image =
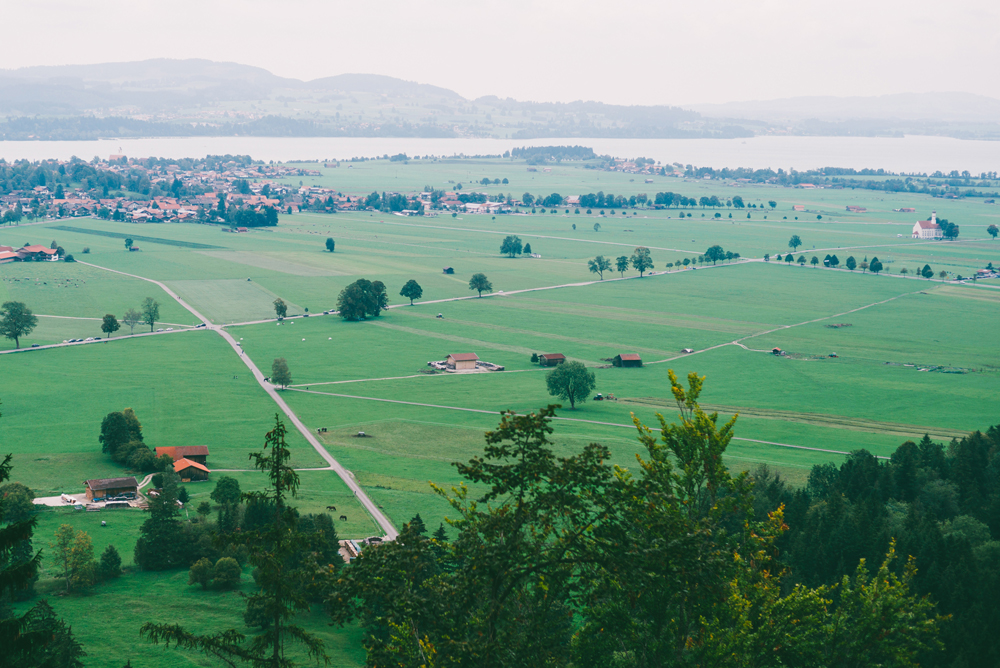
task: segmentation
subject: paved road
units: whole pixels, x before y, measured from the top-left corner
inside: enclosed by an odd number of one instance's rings
[[[209,323],[207,319],[161,282],[151,279],[87,263],[82,263],[92,267],[146,281],[158,285],[181,305],[207,326],[207,328],[220,334],[230,345],[251,371],[262,388],[269,394],[285,415],[328,464],[328,469],[335,471],[348,487],[352,490],[359,501],[373,517],[389,539],[393,539],[399,534],[391,522],[371,500],[348,472],[324,447],[294,413],[270,383],[264,381],[264,376],[234,338],[222,326]]]

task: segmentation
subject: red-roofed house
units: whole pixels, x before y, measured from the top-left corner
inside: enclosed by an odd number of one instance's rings
[[[174,470],[181,478],[182,482],[199,481],[207,480],[210,472],[208,468],[204,465],[186,458],[182,458],[174,462]]]
[[[565,355],[558,353],[548,353],[539,355],[539,361],[541,366],[555,366],[566,361]]]
[[[641,367],[642,363],[640,355],[635,353],[625,353],[617,355],[613,359],[613,365],[619,367]]]
[[[41,245],[31,245],[22,247],[16,251],[17,256],[22,260],[29,258],[36,261],[49,260],[53,260],[57,259],[57,251]]]
[[[207,464],[207,457],[209,453],[208,447],[204,445],[198,445],[196,446],[155,447],[155,453],[157,457],[168,455],[175,461],[185,458],[203,464]]]

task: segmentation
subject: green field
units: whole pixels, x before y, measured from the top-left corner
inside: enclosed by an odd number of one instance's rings
[[[22,346],[100,335],[100,318],[154,297],[160,304],[162,325],[180,330],[198,321],[155,284],[101,268],[163,282],[212,322],[224,325],[266,375],[275,357],[286,357],[294,380],[282,397],[327,448],[398,527],[418,512],[433,531],[450,513],[429,483],[449,487],[461,482],[452,464],[480,454],[485,431],[496,426],[500,410],[528,411],[555,401],[545,390],[544,371],[529,361],[533,352],[560,352],[594,369],[598,392],[617,395],[618,402],[588,402],[560,410],[553,439],[560,455],[597,441],[610,448],[613,464],[633,468],[639,450],[631,415],[652,426],[658,413],[675,418],[667,370],[707,376],[702,400],[724,418],[740,413],[727,463],[736,470],[766,463],[800,485],[814,464],[841,461],[844,453],[863,447],[884,458],[906,439],[947,439],[989,426],[1000,407],[998,287],[903,278],[898,271],[924,265],[966,275],[1000,258],[1000,247],[985,236],[997,209],[974,202],[845,190],[805,190],[660,178],[647,185],[628,175],[554,164],[551,172],[528,173],[520,162],[467,161],[355,163],[302,181],[352,194],[393,189],[404,192],[461,181],[470,190],[573,194],[591,192],[741,195],[747,203],[779,202],[775,211],[692,210],[690,219],[675,210],[522,215],[409,218],[380,213],[282,215],[278,228],[228,234],[217,226],[186,224],[137,225],[82,219],[0,229],[0,244],[57,243],[87,263],[20,263],[0,265],[0,299],[25,301],[42,318]],[[236,476],[246,490],[260,488],[262,475],[247,470],[247,455],[260,447],[278,409],[223,338],[213,331],[178,331],[130,340],[125,329],[113,341],[0,355],[1,453],[14,452],[15,477],[43,496],[82,491],[82,480],[126,473],[101,453],[97,437],[104,414],[131,406],[137,413],[149,446],[208,444],[213,478]],[[86,597],[61,597],[54,603],[92,653],[87,665],[103,665],[100,654],[123,658],[141,620],[192,617],[206,630],[229,626],[241,603],[232,594],[204,593],[186,585],[186,573],[132,573]],[[341,537],[371,536],[379,530],[333,471],[301,471],[300,511],[319,512],[336,505]],[[288,302],[290,315],[334,309],[339,290],[361,276],[386,283],[393,308],[369,322],[344,322],[335,315],[272,321],[274,298]],[[98,551],[113,541],[129,564],[141,513],[40,512],[39,546],[65,521],[90,532]],[[792,233],[804,240],[797,256],[880,257],[888,276],[759,262],[764,254],[785,253]],[[595,255],[628,255],[639,245],[650,247],[657,275],[622,280],[612,271],[600,282],[585,263]],[[913,221],[933,210],[962,226],[961,241],[926,243],[908,238]],[[507,371],[487,374],[428,374],[427,362],[458,352],[473,352]],[[357,630],[329,631],[317,613],[307,623],[324,633],[340,666],[362,663]],[[740,253],[746,261],[658,273],[714,244]],[[134,655],[144,665],[207,664],[202,658],[139,646]],[[320,469],[325,463],[300,434],[289,431],[295,467]],[[516,234],[543,257],[509,259],[497,253],[505,234]],[[410,308],[397,292],[412,277],[424,287],[424,302]],[[608,359],[622,352],[639,352],[646,366],[635,370],[609,367]],[[487,273],[496,292],[479,300],[468,289],[469,275]],[[208,497],[211,482],[187,486],[195,503]],[[482,177],[511,179],[508,187],[471,185]],[[114,606],[126,590],[132,607],[126,616]],[[127,252],[120,240],[141,238],[141,252]],[[842,213],[847,203],[869,207],[868,214]],[[323,250],[326,237],[336,239],[336,253]],[[902,206],[917,207],[918,214],[893,213]],[[57,586],[44,576],[42,592]]]

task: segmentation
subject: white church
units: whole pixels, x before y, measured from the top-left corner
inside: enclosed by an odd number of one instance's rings
[[[936,222],[936,212],[932,212],[930,220],[916,222],[912,231],[912,238],[917,239],[938,239],[943,238],[943,232]]]

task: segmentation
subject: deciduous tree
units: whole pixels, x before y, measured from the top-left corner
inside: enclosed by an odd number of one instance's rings
[[[356,321],[368,318],[379,317],[383,309],[387,306],[388,302],[385,286],[381,281],[369,281],[363,278],[355,281],[343,289],[338,297],[337,307],[340,316],[346,320]]]
[[[134,334],[134,328],[138,323],[142,322],[142,317],[140,313],[134,309],[130,308],[125,312],[121,322],[130,327],[130,334]]]
[[[477,291],[480,298],[483,292],[492,292],[492,284],[483,273],[476,273],[470,278],[469,285],[469,289],[473,291]]]
[[[331,253],[335,251],[335,242],[333,238],[328,238],[325,243],[326,249]]]
[[[516,235],[509,235],[504,238],[501,246],[500,253],[512,258],[522,253],[522,242]]]
[[[37,324],[37,318],[23,302],[7,301],[0,308],[0,334],[7,338],[15,341],[15,346],[19,349],[19,340],[32,332]]]
[[[574,361],[568,361],[556,366],[553,370],[546,374],[546,385],[550,394],[564,400],[568,400],[571,405],[571,409],[575,409],[575,403],[585,401],[590,395],[596,385],[596,376],[592,371],[588,371],[582,362]]]
[[[273,305],[277,318],[282,319],[287,316],[287,304],[279,297],[274,300]]]
[[[422,297],[423,292],[421,286],[413,279],[411,279],[406,282],[401,290],[400,295],[410,300],[411,305],[413,305],[413,301]]]
[[[849,270],[853,271],[858,265],[854,257],[850,256],[845,260],[845,265]]]
[[[101,329],[109,338],[112,334],[120,329],[120,325],[115,315],[111,314],[106,314],[103,318]]]
[[[705,253],[704,256],[706,260],[711,260],[714,266],[719,260],[725,260],[725,252],[720,245],[713,245],[708,248]]]
[[[631,257],[630,261],[633,268],[640,272],[640,277],[642,277],[644,272],[654,268],[649,249],[645,247],[637,247]]]
[[[792,248],[793,252],[803,244],[798,234],[792,235],[788,243],[788,247]]]
[[[156,322],[159,318],[159,304],[150,297],[146,297],[141,306],[142,322],[150,326],[150,331],[152,332]]]
[[[603,280],[603,272],[611,269],[612,265],[611,261],[603,256],[600,255],[588,261],[589,269],[591,273],[597,273],[600,275],[600,279]]]
[[[620,276],[623,277],[624,276],[624,272],[628,270],[629,266],[629,256],[618,256],[615,261],[616,266],[616,270],[620,272]]]
[[[203,590],[207,589],[211,582],[213,574],[213,566],[211,561],[207,558],[203,557],[190,566],[189,571],[189,577],[188,584],[200,584]]]
[[[285,358],[281,357],[273,360],[270,379],[272,384],[277,385],[283,388],[287,387],[293,381]]]

